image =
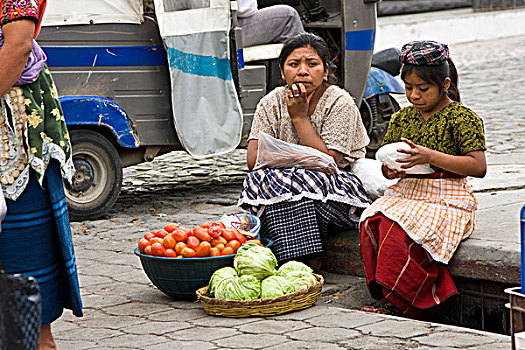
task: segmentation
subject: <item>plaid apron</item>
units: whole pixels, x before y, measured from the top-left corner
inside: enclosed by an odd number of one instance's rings
[[[477,201],[472,193],[472,188],[465,178],[443,178],[439,179],[411,178],[404,178],[386,190],[384,196],[379,198],[368,208],[364,211],[361,217],[362,222],[380,212],[398,224],[412,240],[423,247],[431,256],[436,261],[447,264],[453,255],[462,240],[470,236],[475,229],[475,211],[477,207]]]

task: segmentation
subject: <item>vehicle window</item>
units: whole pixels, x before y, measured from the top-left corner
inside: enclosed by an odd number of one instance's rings
[[[210,0],[164,0],[164,8],[166,12],[193,9],[210,7]]]

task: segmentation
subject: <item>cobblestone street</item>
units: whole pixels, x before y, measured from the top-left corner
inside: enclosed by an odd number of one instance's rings
[[[74,222],[72,224],[85,317],[75,319],[68,310],[54,325],[54,334],[62,350],[99,349],[181,349],[244,348],[287,349],[315,348],[320,349],[451,349],[509,349],[509,337],[454,327],[405,320],[337,308],[337,300],[331,299],[330,292],[361,285],[360,290],[354,291],[361,300],[367,297],[362,279],[355,277],[328,276],[324,295],[314,308],[277,317],[240,319],[215,318],[206,316],[200,304],[174,300],[164,295],[150,283],[133,251],[140,236],[146,231],[164,226],[166,222],[175,221],[188,227],[226,214],[240,212],[236,204],[246,170],[244,150],[236,150],[228,154],[196,161],[183,152],[173,152],[159,157],[153,161],[124,169],[123,187],[118,201],[105,218],[98,220]],[[482,117],[485,123],[489,160],[491,154],[525,153],[525,87],[525,36],[497,40],[451,45],[451,54],[459,71],[462,100]],[[406,104],[402,95],[397,97],[402,106]]]

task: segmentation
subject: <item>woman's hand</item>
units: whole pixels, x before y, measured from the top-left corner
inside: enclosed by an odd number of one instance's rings
[[[306,89],[303,84],[299,83],[300,84],[293,84],[290,89],[285,99],[287,106],[288,112],[294,124],[302,120],[309,121],[308,119],[309,99],[306,92]]]
[[[406,176],[406,172],[404,171],[399,171],[394,169],[390,169],[384,162],[381,169],[384,177],[388,179],[403,178]]]

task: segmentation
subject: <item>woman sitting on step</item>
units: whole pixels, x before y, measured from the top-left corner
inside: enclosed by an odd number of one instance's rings
[[[322,238],[333,228],[347,229],[356,227],[361,213],[371,202],[359,179],[348,171],[342,170],[357,159],[365,157],[365,148],[369,141],[366,131],[361,120],[359,111],[352,98],[345,90],[329,83],[329,57],[327,45],[320,37],[309,33],[301,33],[286,42],[279,57],[279,63],[286,86],[276,88],[261,100],[255,113],[248,144],[247,159],[248,168],[252,171],[247,175],[238,205],[261,217],[261,235],[274,241],[273,250],[279,262],[300,258],[315,268],[320,268],[319,254],[323,251]],[[262,133],[282,141],[320,151],[340,171],[330,174],[309,168],[294,167],[285,162],[281,167],[265,166],[253,170],[257,160]]]

